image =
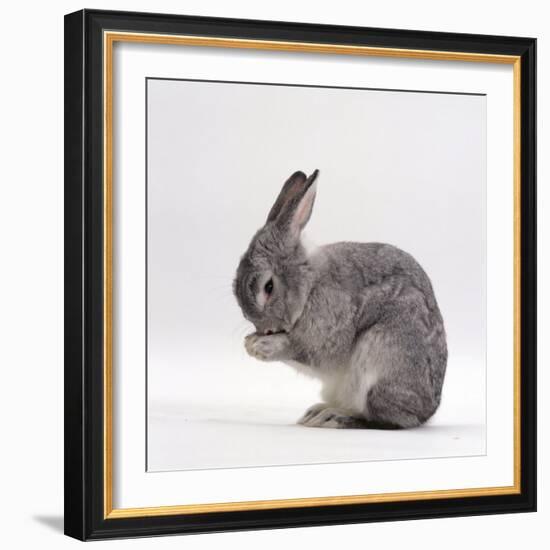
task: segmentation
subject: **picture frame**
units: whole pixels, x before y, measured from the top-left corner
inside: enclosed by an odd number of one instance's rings
[[[83,540],[319,525],[536,511],[536,39],[384,29],[142,13],[83,10],[65,16],[65,534]],[[478,66],[480,76],[487,67],[505,66],[511,69],[510,110],[508,114],[514,131],[510,157],[500,159],[513,165],[508,193],[501,191],[513,207],[502,214],[514,230],[499,237],[514,251],[508,274],[514,291],[501,297],[513,313],[511,332],[512,398],[508,404],[512,413],[511,483],[493,486],[469,486],[419,490],[394,490],[387,492],[309,495],[262,499],[189,503],[183,494],[181,502],[161,506],[151,496],[151,505],[116,507],[114,495],[121,482],[113,463],[113,453],[124,454],[120,427],[113,429],[117,406],[113,378],[117,375],[115,326],[116,288],[113,282],[113,266],[122,261],[113,239],[117,208],[114,182],[119,164],[113,130],[117,114],[113,89],[121,68],[112,62],[116,44],[135,43],[142,48],[162,44],[177,48],[191,47],[213,49],[223,57],[225,52],[283,52],[288,56],[326,56],[336,59],[382,59],[427,62],[456,63]],[[498,279],[494,272],[488,272],[488,286]],[[136,163],[144,174],[145,156]],[[490,131],[487,140],[496,139]],[[143,416],[130,421],[143,422]]]

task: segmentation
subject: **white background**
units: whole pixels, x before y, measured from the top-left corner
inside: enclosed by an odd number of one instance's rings
[[[152,80],[148,82],[148,429],[148,470],[180,469],[485,454],[485,174],[486,96]],[[413,254],[431,277],[448,333],[449,363],[441,409],[427,427],[413,432],[346,432],[347,439],[335,431],[309,430],[294,424],[308,406],[319,401],[319,384],[280,363],[262,364],[244,354],[243,335],[255,329],[245,321],[230,288],[236,267],[253,233],[262,225],[286,177],[298,168],[310,172],[317,167],[321,170],[314,213],[304,233],[319,245],[342,240],[389,242]],[[128,180],[133,190],[140,184],[133,178],[117,178],[118,186]],[[363,72],[372,72],[369,58],[362,60]],[[501,197],[503,180],[498,178],[497,194]],[[502,379],[509,369],[500,364]]]
[[[77,2],[59,2],[54,8],[28,4],[5,11],[6,32],[2,33],[5,84],[2,88],[3,192],[1,219],[5,259],[2,272],[3,393],[1,404],[3,416],[2,495],[3,543],[12,548],[35,546],[58,548],[77,544],[60,536],[62,505],[62,90],[62,14],[83,7]],[[274,19],[495,34],[539,36],[539,58],[547,58],[548,19],[541,2],[464,2],[452,9],[438,2],[395,2],[385,7],[375,5],[363,6],[349,2],[304,4],[283,1],[267,6],[236,0],[230,4],[205,0],[182,3],[158,1],[154,4],[136,1],[95,5],[115,9],[134,9],[209,15]],[[479,546],[493,545],[502,548],[514,548],[527,543],[536,548],[543,545],[536,540],[546,534],[549,516],[545,477],[541,477],[542,494],[539,514],[454,519],[203,536],[109,543],[116,547],[125,545],[165,547],[214,548],[219,546],[245,548],[314,545],[319,548],[330,548],[344,540],[377,546],[406,544],[411,548],[462,548],[474,539]],[[545,115],[543,100],[549,69],[539,63],[539,151],[543,152],[548,132],[541,123]],[[546,203],[548,190],[544,188],[545,160],[539,155],[540,201]],[[540,465],[548,454],[548,436],[540,429]],[[538,221],[546,234],[548,213],[541,209]],[[541,404],[540,426],[548,421],[548,405]],[[539,364],[544,365],[546,357],[541,338]],[[548,306],[546,293],[540,288],[541,305]],[[547,254],[538,261],[546,275]],[[540,315],[541,336],[548,307]],[[546,375],[540,372],[539,387],[545,387]]]
[[[114,140],[118,161],[115,165],[115,244],[118,260],[115,276],[116,341],[114,403],[114,506],[123,507],[180,504],[184,494],[186,503],[240,501],[336,494],[340,495],[460,487],[499,486],[511,484],[512,463],[512,300],[502,300],[502,295],[512,296],[513,231],[512,212],[512,116],[512,75],[510,67],[494,65],[481,68],[476,64],[423,61],[302,55],[249,53],[237,50],[199,49],[175,47],[122,45],[115,49],[115,90]],[[143,472],[144,425],[135,419],[144,418],[144,284],[144,233],[145,187],[142,159],[145,138],[143,114],[145,75],[208,78],[214,74],[221,79],[291,82],[400,89],[423,88],[487,93],[490,99],[487,103],[487,222],[488,272],[495,284],[488,287],[487,360],[487,416],[488,434],[486,456],[467,458],[356,462],[349,465],[328,459],[332,464],[259,468],[240,468],[165,472],[157,475]],[[429,437],[432,455],[441,455],[433,443],[437,439],[457,445],[465,442],[464,432],[440,430],[439,437],[431,437],[438,431],[436,425],[404,433],[364,431],[307,431],[307,437],[315,437],[321,449],[328,439],[334,439],[333,446],[358,445],[353,436],[367,446],[395,447],[418,446],[420,437]],[[165,452],[169,460],[186,450],[190,433],[171,434],[173,445]],[[243,417],[236,419],[242,435],[233,447],[242,448],[243,423],[259,432],[266,426]],[[454,410],[460,400],[466,409],[476,410],[460,398],[461,391],[445,400],[444,409]],[[317,459],[313,444],[301,441],[303,463]],[[461,365],[451,363],[448,387],[458,388],[454,374],[464,372]],[[292,445],[290,433],[284,433],[280,447]],[[223,437],[212,437],[218,446],[229,436],[227,428]],[[174,403],[180,408],[186,397],[178,395]],[[299,428],[287,426],[283,431],[295,433]],[[204,425],[192,435],[205,435]],[[228,457],[227,446],[216,450]],[[449,418],[436,417],[449,427]],[[468,398],[480,402],[469,389]],[[471,384],[479,389],[484,385],[478,381]],[[298,407],[291,419],[303,411]],[[246,462],[237,456],[235,463]]]

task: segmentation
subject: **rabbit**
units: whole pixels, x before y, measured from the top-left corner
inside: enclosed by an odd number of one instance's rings
[[[390,244],[342,242],[322,246],[311,253],[306,252],[300,234],[310,218],[316,195],[316,182],[319,171],[315,170],[308,178],[302,171],[294,172],[285,183],[262,228],[257,231],[240,261],[233,284],[233,292],[245,318],[255,326],[255,332],[245,337],[245,348],[249,355],[262,361],[279,361],[321,381],[322,402],[311,406],[297,422],[306,427],[397,429],[418,427],[429,419],[440,405],[448,354],[444,324],[429,277],[412,256]]]

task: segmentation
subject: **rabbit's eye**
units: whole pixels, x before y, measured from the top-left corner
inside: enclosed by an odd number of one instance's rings
[[[264,290],[267,295],[271,295],[271,294],[273,290],[273,281],[271,277],[266,283],[264,287]]]

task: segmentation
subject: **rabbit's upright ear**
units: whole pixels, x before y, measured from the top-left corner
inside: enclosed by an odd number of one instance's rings
[[[307,223],[311,215],[316,194],[316,181],[319,171],[315,170],[308,178],[301,172],[297,172],[290,177],[285,183],[279,196],[268,217],[268,221],[272,221],[285,233],[292,239],[298,238],[300,233]]]
[[[290,176],[285,183],[269,213],[267,218],[267,222],[271,222],[275,221],[282,211],[285,204],[289,203],[298,190],[299,186],[303,185],[307,178],[303,172],[297,171]]]

